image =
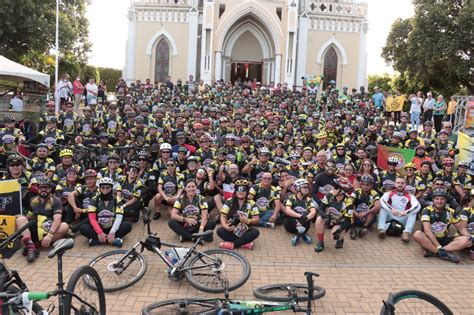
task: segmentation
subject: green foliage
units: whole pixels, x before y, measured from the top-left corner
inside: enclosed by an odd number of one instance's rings
[[[474,7],[469,0],[440,0],[436,1],[414,0],[415,10],[415,17],[406,19],[399,19],[394,22],[381,56],[396,70],[401,73],[401,79],[397,84],[413,90],[432,91],[448,96],[466,88],[473,94],[474,90],[471,69],[472,42],[474,26]]]
[[[99,67],[98,69],[100,74],[100,78],[104,81],[108,88],[108,91],[113,91],[115,86],[118,81],[122,76],[122,71],[117,69],[109,68],[103,68]]]
[[[388,91],[392,90],[392,84],[391,86],[392,80],[392,76],[386,73],[379,75],[376,74],[368,76],[368,89],[369,93],[373,93],[374,91],[373,92],[374,87],[378,87],[380,89],[384,91]]]
[[[96,82],[97,86],[100,80],[100,76],[98,68],[94,66],[90,65],[86,65],[81,68],[81,78],[84,82],[88,82],[89,79],[94,78]]]
[[[51,75],[54,75],[55,58],[50,52],[55,48],[56,0],[23,0],[19,1],[0,1],[0,54],[10,59]],[[73,64],[86,63],[91,46],[88,40],[88,22],[85,16],[86,6],[86,0],[63,0],[60,5],[59,24],[60,73],[79,70]]]

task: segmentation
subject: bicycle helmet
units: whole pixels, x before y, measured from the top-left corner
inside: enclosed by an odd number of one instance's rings
[[[89,169],[85,171],[83,175],[84,178],[93,177],[97,177],[97,172],[93,169]]]
[[[270,154],[270,152],[268,148],[267,147],[263,147],[260,149],[260,153],[261,155],[266,154]]]
[[[397,131],[395,132],[394,132],[392,137],[395,138],[402,139],[403,137],[402,133],[401,133]]]
[[[390,166],[390,164],[394,165],[398,165],[399,161],[398,160],[395,156],[390,156],[388,159],[388,163]]]
[[[104,185],[108,185],[113,186],[114,182],[112,178],[108,177],[103,177],[98,180],[98,185],[100,186]]]
[[[38,187],[41,186],[46,186],[53,187],[54,185],[54,183],[47,177],[40,177],[36,179],[36,184],[37,182]]]
[[[352,184],[347,178],[343,177],[339,177],[334,180],[335,183],[337,188],[339,188],[345,192],[347,193],[353,190],[353,186]]]
[[[441,188],[435,188],[432,193],[432,195],[433,199],[435,197],[442,197],[447,198],[447,193],[445,189]]]
[[[107,159],[107,161],[116,160],[114,161],[119,161],[120,159],[120,157],[115,153],[113,153],[109,155]]]
[[[162,143],[160,146],[160,151],[166,150],[170,150],[170,152],[172,148],[170,144],[168,143]]]
[[[23,164],[23,158],[18,154],[11,154],[13,155],[9,155],[7,159],[7,164],[9,164],[13,163],[18,162]]]
[[[299,179],[294,182],[295,189],[299,191],[303,186],[308,186],[309,184],[307,180],[305,179]]]
[[[4,122],[8,123],[9,122],[15,122],[16,120],[14,116],[10,114],[6,115],[4,118]]]
[[[443,160],[443,164],[445,165],[447,164],[451,164],[451,166],[454,162],[454,161],[451,157],[447,157]]]
[[[59,157],[61,158],[65,156],[70,156],[72,157],[74,155],[72,150],[68,149],[64,149],[60,151]]]
[[[368,175],[363,175],[361,178],[360,182],[363,183],[369,184],[373,184],[374,182],[374,178],[372,176]]]
[[[406,163],[403,167],[404,169],[413,168],[411,169],[416,169],[416,165],[415,164],[410,162],[411,163]]]
[[[327,133],[323,131],[324,132],[321,132],[316,135],[316,139],[320,139],[327,138]]]
[[[300,158],[300,154],[296,151],[291,151],[289,155],[289,159],[291,160],[292,159],[298,159]]]
[[[197,156],[192,155],[194,156],[189,156],[186,161],[189,162],[199,162],[200,160],[201,159]]]
[[[137,156],[140,157],[147,157],[148,155],[148,154],[146,150],[140,150],[139,152],[138,150]]]
[[[132,161],[128,164],[128,168],[130,169],[134,168],[139,169],[139,165],[138,161]]]
[[[250,184],[248,180],[244,179],[239,179],[234,182],[235,187],[235,191],[238,192],[247,192]]]
[[[466,160],[461,160],[458,165],[458,167],[465,167],[469,168],[469,164],[471,164]]]

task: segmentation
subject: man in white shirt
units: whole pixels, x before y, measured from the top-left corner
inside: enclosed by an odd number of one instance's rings
[[[424,101],[423,106],[423,123],[426,121],[431,121],[432,119],[435,100],[432,96],[432,93],[430,92],[427,93],[427,97]]]
[[[89,80],[89,84],[88,82],[85,87],[87,92],[86,99],[88,105],[92,99],[97,100],[98,90],[98,88],[96,84],[95,85],[95,80],[94,78],[90,78]]]
[[[18,92],[15,92],[15,93],[10,101],[10,108],[8,108],[12,111],[18,112],[22,112],[23,110],[24,105],[23,101],[20,96]]]
[[[392,221],[394,220],[404,226],[402,237],[402,241],[409,242],[418,213],[421,207],[415,196],[406,192],[406,180],[404,177],[398,176],[395,182],[395,189],[392,190],[385,193],[380,200],[382,208],[381,208],[378,219],[378,230],[380,238],[385,238],[386,233]]]

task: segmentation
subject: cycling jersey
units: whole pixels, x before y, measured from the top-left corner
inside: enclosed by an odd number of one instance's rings
[[[204,197],[200,195],[196,195],[192,200],[189,200],[186,195],[175,201],[173,208],[178,210],[181,215],[186,218],[191,218],[196,219],[198,225],[202,217],[202,212],[208,210],[208,205]],[[194,226],[184,222],[183,226],[187,229],[193,230]]]
[[[279,199],[280,192],[278,187],[272,186],[268,188],[264,188],[261,183],[260,183],[251,187],[249,191],[249,198],[252,197],[256,204],[258,208],[259,212],[264,212],[270,210],[274,207],[274,201]]]
[[[433,206],[428,206],[422,210],[421,217],[421,222],[429,222],[431,225],[431,230],[436,238],[445,238],[448,234],[448,229],[451,224],[459,223],[460,219],[459,216],[457,216],[452,208],[447,207],[441,211],[437,211]]]
[[[289,207],[295,212],[301,215],[307,215],[310,213],[310,209],[313,208],[317,208],[316,204],[312,198],[308,197],[306,197],[302,199],[297,198],[294,194],[287,199],[285,203],[285,207]]]
[[[466,227],[472,238],[473,236],[474,238],[474,207],[467,208],[466,206],[461,212],[459,216],[459,219],[462,221],[467,222],[467,227]]]
[[[331,194],[327,194],[321,201],[320,208],[320,213],[327,213],[332,223],[337,224],[342,222],[346,220],[351,220],[353,215],[354,207],[354,201],[352,197],[345,195],[343,199],[339,201],[336,200],[336,197]]]
[[[354,203],[355,211],[359,213],[365,213],[369,211],[370,209],[374,207],[376,201],[380,199],[380,195],[374,190],[372,190],[367,193],[364,192],[362,188],[361,188],[354,190]]]
[[[161,174],[158,180],[158,185],[161,185],[163,190],[167,196],[171,196],[175,195],[178,191],[184,187],[184,176],[179,173],[175,173],[174,175],[170,175],[166,170],[161,173]]]
[[[94,197],[92,199],[87,211],[90,214],[96,214],[98,223],[102,229],[111,229],[117,215],[123,215],[123,208],[119,206],[117,201],[114,197],[106,204],[104,200],[100,197],[100,193]]]

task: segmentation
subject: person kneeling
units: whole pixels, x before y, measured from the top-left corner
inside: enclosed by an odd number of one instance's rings
[[[253,249],[253,242],[259,235],[259,231],[254,227],[250,227],[250,225],[257,225],[259,222],[259,214],[258,209],[254,201],[247,199],[249,187],[249,182],[243,179],[235,180],[235,191],[232,198],[226,201],[221,210],[220,221],[222,225],[217,231],[218,236],[220,237],[225,241],[220,243],[220,247],[226,249],[242,248]]]
[[[421,214],[422,227],[422,231],[416,231],[414,234],[414,239],[425,251],[425,257],[439,257],[445,260],[458,263],[460,257],[452,252],[461,251],[470,246],[470,235],[466,228],[461,223],[461,219],[452,208],[446,207],[447,192],[443,189],[435,189],[433,192],[433,205],[424,208]],[[456,237],[452,237],[448,236],[448,228],[453,223],[461,235]]]
[[[87,210],[89,218],[89,222],[80,226],[80,232],[89,239],[89,246],[92,246],[107,243],[119,247],[121,247],[123,243],[123,237],[127,235],[132,229],[132,224],[123,220],[123,208],[118,205],[118,201],[113,195],[112,189],[114,181],[106,176],[98,181],[99,188],[99,192],[92,200]]]
[[[196,233],[214,229],[216,225],[214,221],[208,219],[208,205],[204,197],[196,194],[197,188],[196,182],[193,180],[188,180],[184,185],[185,194],[174,203],[171,215],[171,219],[168,224],[171,229],[179,236],[181,242],[195,240],[191,234]],[[205,239],[205,241],[212,242],[213,238],[212,235]]]
[[[24,254],[29,263],[33,262],[38,256],[39,253],[37,247],[47,248],[56,241],[65,237],[69,228],[68,223],[62,222],[62,204],[60,199],[52,195],[52,188],[54,185],[50,178],[42,177],[37,179],[38,189],[38,196],[32,198],[29,204],[30,208],[26,216],[20,216],[16,218],[16,227],[19,229],[27,224],[31,220],[36,220],[37,223],[22,233],[23,238],[23,242],[25,246]]]

